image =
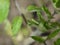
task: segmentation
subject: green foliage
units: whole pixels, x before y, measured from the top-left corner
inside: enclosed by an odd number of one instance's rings
[[[47,21],[44,23],[44,27],[48,30],[52,28]]]
[[[43,43],[45,40],[43,38],[36,36],[32,36],[33,39],[41,43]]]
[[[58,22],[51,22],[51,26],[50,24],[51,28],[57,27],[60,27],[60,23]]]
[[[6,19],[4,22],[5,26],[5,30],[7,34],[14,37],[15,36],[19,33],[19,31],[21,28],[22,22],[23,20],[21,16],[16,16],[12,21],[12,25],[9,21],[9,20]]]
[[[41,11],[37,11],[37,16],[38,14],[39,20],[40,22],[44,23],[45,21],[41,13],[39,12]]]
[[[60,0],[58,0],[56,3],[56,7],[59,8],[60,8]]]
[[[57,13],[60,13],[60,8],[59,10],[60,6],[60,0],[52,0],[53,2],[54,9],[55,9]]]
[[[54,43],[54,45],[60,45],[60,38],[58,38]]]
[[[0,23],[1,23],[7,18],[9,10],[10,2],[10,0],[0,0]]]
[[[39,29],[43,32],[45,32],[52,29],[56,27],[59,27],[59,29],[54,30],[52,33],[47,36],[47,40],[49,39],[51,39],[55,37],[60,31],[60,23],[56,22],[50,22],[50,21],[53,17],[48,9],[44,4],[41,8],[36,6],[37,5],[31,5],[27,7],[28,11],[32,12],[35,11],[37,12],[37,14],[39,21],[37,21],[33,19],[28,21],[29,26],[30,25],[34,25],[33,24],[37,26],[38,26]],[[23,20],[21,16],[19,16],[15,17],[12,21],[12,25],[8,20],[6,20],[5,19],[7,18],[9,10],[9,6],[10,6],[9,0],[0,0],[0,23],[4,22],[3,21],[5,20],[5,22],[4,21],[5,24],[5,29],[8,33],[9,34],[13,36],[17,35],[19,31],[21,28],[21,27]],[[44,43],[46,40],[45,41],[42,37],[36,36],[32,36],[33,39],[41,43]],[[53,2],[54,7],[55,5],[55,8],[60,8],[60,0],[52,0]],[[45,12],[48,18],[48,21],[46,21],[43,17],[41,13],[42,10]],[[29,34],[29,32],[28,30],[27,32],[25,27],[23,30],[22,28],[22,31],[25,36]],[[60,38],[58,39],[54,42],[54,45],[60,45]]]
[[[37,7],[38,6],[33,5],[29,5],[27,8],[28,11],[39,11],[41,9]]]
[[[30,25],[34,25],[32,24],[37,25],[39,24],[36,20],[32,19],[33,20],[28,20],[28,24]]]
[[[56,3],[57,0],[53,0],[53,3]]]
[[[23,20],[21,16],[16,16],[12,21],[12,31],[13,35],[16,35],[19,31],[21,27],[22,23]]]
[[[47,30],[43,23],[40,23],[39,26],[40,31],[44,32],[48,31]]]
[[[48,37],[48,39],[51,39],[55,37],[60,31],[60,29],[57,29],[51,33]]]
[[[50,21],[53,17],[47,7],[44,5],[40,9],[33,6],[32,7],[29,7],[29,9],[28,10],[32,12],[32,10],[35,10],[37,12],[37,16],[38,16],[39,21],[35,21],[34,19],[33,22],[31,21],[29,23],[32,24],[32,25],[35,24],[35,25],[38,24],[37,26],[39,27],[40,31],[45,32],[49,30],[52,30],[53,29],[54,31],[48,35],[48,34],[46,40],[44,40],[42,37],[38,37],[38,36],[32,36],[33,39],[37,41],[40,42],[40,43],[43,42],[44,43],[45,41],[49,39],[51,39],[54,38],[60,32],[60,23],[57,22],[50,22]],[[44,12],[46,12],[48,18],[48,21],[44,19],[40,11],[43,10]],[[53,2],[57,2],[56,0],[53,0]],[[57,29],[57,27],[59,28]],[[33,8],[32,7],[33,7]],[[38,10],[39,9],[39,10]],[[38,22],[38,23],[37,22]],[[56,29],[56,30],[55,30]]]
[[[42,9],[45,11],[49,19],[50,18],[51,20],[52,17],[50,12],[47,7],[43,5]]]

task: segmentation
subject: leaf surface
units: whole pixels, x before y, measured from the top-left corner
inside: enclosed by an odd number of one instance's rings
[[[9,10],[10,2],[10,0],[0,0],[0,23],[1,23],[7,18]]]

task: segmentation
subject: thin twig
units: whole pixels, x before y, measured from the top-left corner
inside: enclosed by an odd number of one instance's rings
[[[20,9],[21,9],[19,4],[18,4],[17,0],[15,0],[15,5],[18,10],[18,11],[21,16],[22,13]]]
[[[21,9],[19,4],[18,4],[17,0],[15,0],[15,5],[19,13],[23,18],[26,24],[27,24],[27,21],[24,15],[21,11],[20,9]]]

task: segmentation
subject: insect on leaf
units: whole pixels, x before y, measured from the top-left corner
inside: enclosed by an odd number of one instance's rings
[[[0,0],[0,23],[1,23],[7,18],[9,10],[10,2],[10,0]]]

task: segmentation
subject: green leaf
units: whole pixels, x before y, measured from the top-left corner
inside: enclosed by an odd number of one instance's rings
[[[50,12],[47,7],[43,5],[42,9],[45,11],[48,17],[48,19],[51,19],[52,17]]]
[[[23,20],[21,16],[16,16],[12,21],[12,31],[13,35],[16,35],[19,31],[21,27],[22,23]]]
[[[9,10],[10,2],[10,0],[0,0],[0,23],[1,23],[7,18]]]
[[[48,30],[52,28],[49,24],[50,23],[46,21],[44,24],[45,28]]]
[[[37,14],[40,22],[44,23],[45,21],[41,13],[39,12],[41,11],[37,11]]]
[[[43,23],[41,22],[40,21],[39,27],[40,31],[44,32],[48,31],[47,30]]]
[[[60,38],[58,38],[54,43],[54,45],[60,45]]]
[[[48,37],[48,39],[51,39],[55,37],[60,31],[60,29],[56,29],[55,31],[51,33]]]
[[[37,11],[41,9],[34,5],[29,5],[27,8],[28,11]]]
[[[60,0],[58,0],[56,3],[56,7],[59,8],[60,8]]]
[[[53,0],[53,3],[56,3],[57,0]]]
[[[39,23],[35,20],[33,19],[31,20],[33,23],[38,25]]]
[[[39,24],[36,20],[32,19],[33,20],[28,20],[28,24],[31,25],[35,24],[33,25],[39,25]]]
[[[49,25],[53,28],[58,26],[59,27],[60,27],[60,23],[58,22],[51,22],[51,25]]]
[[[33,39],[41,43],[43,43],[45,40],[43,38],[36,36],[32,36]]]

